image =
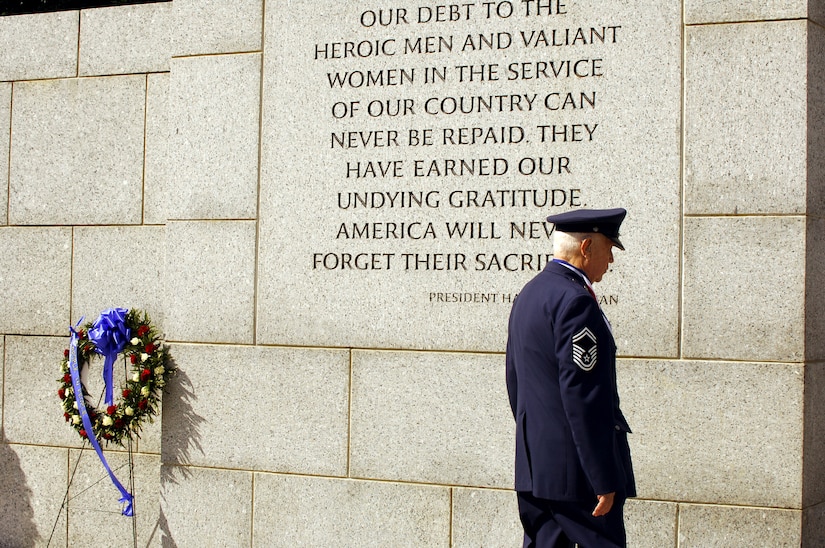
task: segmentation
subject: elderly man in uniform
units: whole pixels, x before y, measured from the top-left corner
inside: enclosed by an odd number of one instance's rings
[[[548,217],[548,221],[554,223],[553,261],[524,287],[516,299],[510,315],[506,359],[506,379],[511,407],[516,423],[515,486],[524,533],[524,547],[550,548],[579,546],[583,548],[618,547],[627,546],[622,510],[626,498],[636,496],[627,435],[631,431],[620,409],[616,382],[615,345],[610,324],[600,308],[591,284],[599,282],[613,261],[613,246],[623,250],[618,231],[627,211],[620,208],[604,210],[579,209]]]

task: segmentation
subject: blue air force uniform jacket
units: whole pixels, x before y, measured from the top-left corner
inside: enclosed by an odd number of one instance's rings
[[[627,436],[630,430],[620,408],[616,383],[615,344],[609,325],[581,277],[562,264],[552,262],[525,286],[515,301],[510,316],[506,358],[506,378],[510,403],[516,423],[515,489],[549,500],[595,502],[595,495],[617,492],[617,496],[633,497],[636,493]]]

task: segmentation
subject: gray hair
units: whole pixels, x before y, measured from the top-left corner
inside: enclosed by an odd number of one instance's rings
[[[557,230],[553,232],[553,255],[558,258],[563,259],[567,259],[576,255],[580,245],[583,240],[591,236],[589,233],[577,232],[561,232]]]

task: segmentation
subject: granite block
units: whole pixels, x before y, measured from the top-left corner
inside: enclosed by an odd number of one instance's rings
[[[483,487],[511,488],[513,481],[514,427],[506,393],[503,355],[489,355],[353,351],[350,458],[351,477]]]
[[[808,18],[812,21],[816,22],[819,26],[825,25],[825,0],[808,0]]]
[[[802,459],[803,471],[803,495],[802,506],[805,508],[825,502],[825,461],[822,457],[825,453],[825,400],[822,396],[825,392],[825,366],[821,363],[810,363],[805,365],[804,376],[805,380],[804,403],[804,442]]]
[[[639,496],[646,499],[791,508],[801,508],[803,489],[803,399],[806,388],[803,384],[804,366],[797,364],[621,360],[618,367],[618,381],[623,410],[634,433],[629,436]]]
[[[159,525],[162,546],[175,546],[179,548],[216,548],[232,546],[250,546],[252,530],[253,473],[226,470],[191,468],[180,469],[164,464],[161,469],[161,505]]]
[[[798,19],[808,17],[810,0],[685,0],[685,24],[755,21],[760,21],[782,19]],[[820,0],[813,0],[814,3]]]
[[[9,222],[15,224],[135,224],[141,222],[142,202],[145,95],[146,77],[142,75],[24,82],[15,84],[12,117]]]
[[[240,221],[193,222],[171,222],[166,225],[165,300],[165,325],[168,339],[177,341],[247,343],[253,342],[256,226],[254,222]]]
[[[636,548],[658,548],[668,546],[676,546],[678,504],[634,499],[627,499],[625,506],[625,520],[627,536],[627,545]]]
[[[175,160],[174,179],[167,187],[169,217],[176,219],[254,219],[257,215],[257,205],[261,54],[243,54],[174,59],[172,63],[169,104],[171,131],[169,146]]]
[[[349,400],[349,353],[338,350],[192,345],[175,344],[171,349],[180,373],[170,382],[164,401],[162,456],[165,463],[189,464],[214,467],[284,472],[303,474],[342,476],[347,474],[347,447]]]
[[[114,307],[141,309],[149,314],[153,324],[162,332],[164,327],[163,276],[165,245],[165,227],[140,226],[128,227],[108,227],[78,227],[74,229],[74,246],[72,302],[72,314],[75,321],[85,316],[88,321],[94,321],[103,310]]]
[[[806,318],[805,297],[806,222],[804,217],[731,217],[685,218],[683,313],[683,352],[686,357],[768,361],[800,361],[804,359]]]
[[[67,449],[10,444],[0,435],[0,545],[12,547],[45,546],[56,547],[68,547],[66,535],[66,511],[61,509],[67,489]]]
[[[450,493],[448,488],[428,486],[266,474],[255,474],[254,530],[254,547],[332,546],[354,546],[365,547],[410,546],[445,547],[450,546]]]
[[[10,443],[78,447],[83,443],[75,430],[66,424],[57,391],[59,387],[58,378],[62,376],[60,368],[64,350],[69,346],[68,327],[66,337],[38,337],[6,336],[5,345],[6,355],[4,387],[4,410],[3,414],[5,435]]]
[[[526,15],[528,2],[516,2],[513,17],[487,16],[481,3],[450,21],[416,22],[432,11],[408,9],[406,23],[384,26],[368,20],[375,7],[365,2],[321,1],[310,10],[295,2],[266,10],[262,127],[260,268],[258,334],[261,343],[380,348],[501,352],[512,297],[543,267],[551,251],[544,222],[546,214],[576,207],[625,207],[630,211],[623,232],[628,253],[618,255],[613,271],[598,288],[617,333],[621,354],[652,356],[677,356],[679,293],[681,90],[681,3],[658,1],[652,10],[621,2],[567,3],[563,16]],[[580,56],[605,62],[599,77],[536,77],[536,67],[553,59],[563,62]],[[587,29],[586,47],[553,47],[550,28]],[[555,93],[572,93],[582,107],[581,92],[595,95],[594,106],[557,110]],[[346,43],[371,47],[377,40],[390,54],[361,57],[346,54]],[[531,204],[532,196],[554,189],[557,200]],[[590,27],[609,36],[590,44]],[[571,132],[584,132],[583,123],[593,130],[593,141]],[[461,172],[461,161],[475,166],[475,173]],[[478,36],[493,37],[494,45],[483,45]],[[523,191],[528,202],[507,199]],[[417,142],[427,130],[433,144]],[[443,81],[433,73],[433,66],[446,73]],[[463,99],[466,113],[451,108]],[[475,130],[490,138],[468,138]],[[450,49],[436,37],[454,40]],[[510,107],[517,97],[523,109]],[[488,108],[478,98],[496,104]]]
[[[165,224],[168,217],[167,211],[169,200],[167,185],[171,184],[170,179],[176,162],[169,148],[169,92],[170,78],[169,74],[149,74],[147,81],[146,141],[145,148],[144,185],[143,221],[147,224]]]
[[[71,229],[48,227],[2,227],[0,231],[0,284],[0,333],[54,335],[68,335],[71,274]]]
[[[180,56],[204,54],[260,51],[262,47],[262,32],[263,0],[240,0],[230,3],[219,0],[177,0],[172,3],[176,30],[173,34],[173,56]]]
[[[751,548],[755,546],[769,546],[773,548],[796,547],[801,546],[801,511],[769,508],[749,508],[726,506],[712,506],[681,504],[679,512],[679,533],[678,538],[680,547],[725,548]]]
[[[10,142],[9,140],[11,124],[11,108],[12,86],[10,83],[0,83],[0,225],[7,225],[8,217],[8,163]]]
[[[0,17],[0,50],[3,54],[0,58],[0,81],[26,80],[50,78],[73,77],[77,75],[78,27],[79,11],[63,11],[49,13]]]
[[[825,503],[803,510],[802,522],[802,548],[816,548],[825,545]]]
[[[523,539],[523,531],[519,516],[516,495],[514,491],[487,490],[454,488],[452,496],[452,548],[468,547],[519,546]]]
[[[173,31],[172,4],[168,2],[153,3],[81,10],[80,33],[79,76],[95,75],[124,74],[169,71],[169,62],[171,54],[171,35]]]
[[[88,449],[83,451],[71,450],[69,465],[74,474],[70,489],[69,522],[68,534],[70,546],[100,546],[103,538],[108,546],[131,546],[134,542],[132,518],[118,516],[123,507],[119,501],[122,495],[112,482],[95,452]],[[160,515],[160,476],[161,464],[158,456],[133,453],[131,465],[128,453],[114,453],[106,451],[105,456],[110,467],[125,489],[134,496],[135,527],[138,545],[144,547],[161,547],[161,536],[157,531]],[[102,515],[112,516],[111,519],[101,519]]]
[[[806,102],[807,42],[806,21],[785,21],[742,25],[713,25],[688,28],[685,67],[685,212],[689,214],[735,214],[804,213],[806,209],[807,107]]]
[[[807,133],[808,213],[825,211],[825,27],[809,23],[807,28],[808,34],[807,63],[807,115],[808,129]],[[825,13],[825,0],[820,3]],[[825,14],[823,14],[823,24],[825,24]]]
[[[825,308],[821,306],[824,297],[823,290],[825,286],[825,220],[811,215],[807,219],[806,235],[805,282],[805,361],[821,361],[825,356],[825,339],[821,335],[825,330]]]

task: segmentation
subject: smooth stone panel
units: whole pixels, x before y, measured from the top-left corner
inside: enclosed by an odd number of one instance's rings
[[[164,464],[161,469],[161,505],[159,531],[163,546],[175,546],[179,548],[217,548],[235,546],[250,546],[252,533],[253,473],[216,469],[184,468]]]
[[[134,76],[70,79],[17,83],[14,90],[10,180],[10,201],[9,222],[15,224],[136,224],[141,222],[142,202],[145,90],[146,76]]]
[[[6,352],[4,391],[4,410],[3,415],[6,438],[13,443],[75,447],[81,446],[82,440],[76,431],[65,422],[60,400],[57,393],[59,387],[58,378],[62,377],[60,365],[69,342],[67,325],[67,337],[34,337],[6,336],[5,348]]]
[[[804,217],[721,217],[717,218],[686,218],[685,223],[683,311],[683,352],[686,357],[765,361],[802,361],[806,355],[804,346],[806,321],[805,300],[806,221]]]
[[[79,70],[80,76],[89,75],[122,74],[169,71],[169,62],[171,54],[171,35],[173,31],[171,1],[81,10]]]
[[[166,225],[166,252],[165,275],[166,279],[165,312],[167,336],[169,340],[199,342],[253,343],[255,260],[255,223],[248,221],[226,221],[204,222],[192,221],[188,222],[171,222]]]
[[[136,226],[132,227],[78,227],[74,229],[74,248],[72,302],[72,312],[75,322],[85,315],[87,321],[94,321],[102,311],[113,307],[132,308],[140,309],[148,313],[152,322],[162,334],[164,325],[163,274],[165,243],[165,231],[163,227]]]
[[[353,365],[350,456],[350,474],[354,477],[484,487],[511,488],[513,483],[514,425],[506,393],[503,355],[489,355],[353,351]]]
[[[627,536],[627,545],[636,548],[659,548],[667,546],[676,546],[678,504],[634,499],[627,499],[625,506],[625,521]]]
[[[8,203],[8,170],[10,123],[11,107],[12,85],[9,83],[0,83],[0,225],[7,225]]]
[[[259,341],[264,344],[500,352],[505,346],[507,316],[514,296],[547,260],[552,249],[543,222],[548,214],[576,207],[627,207],[629,214],[622,231],[627,253],[618,253],[612,271],[597,288],[616,333],[621,355],[678,356],[681,196],[681,2],[658,0],[647,10],[626,2],[567,2],[564,16],[526,15],[528,2],[514,2],[513,17],[489,17],[480,3],[452,21],[418,23],[415,6],[407,11],[409,25],[371,26],[372,3],[323,1],[309,10],[293,2],[266,11],[261,154]],[[586,29],[619,26],[583,48],[552,46],[552,28]],[[567,77],[565,61],[582,58],[603,61],[601,77]],[[376,41],[397,52],[395,56],[343,57],[346,42],[369,45]],[[580,108],[560,110],[553,93],[571,93]],[[431,130],[432,145],[416,145],[409,132]],[[512,127],[524,130],[524,140],[489,137]],[[556,202],[533,204],[530,196],[555,189]],[[432,112],[443,98],[447,111],[462,97],[466,112]],[[536,74],[552,57],[560,76]],[[507,160],[507,174],[492,175],[493,159]],[[433,66],[446,69],[444,81],[429,82]],[[479,35],[500,39],[501,49],[480,44]],[[472,238],[449,231],[457,226],[476,229]],[[436,35],[454,39],[452,51],[439,44]],[[461,160],[475,164],[474,174],[461,173]],[[367,71],[386,85],[361,83]],[[595,94],[594,106],[582,105],[581,93]],[[400,84],[400,70],[414,71],[414,79]],[[570,173],[558,167],[561,158],[570,159]],[[471,144],[472,127],[485,135]],[[422,237],[430,221],[436,237]],[[426,43],[434,52],[425,54],[415,47]],[[431,197],[424,205],[413,203],[421,195]],[[349,74],[353,85],[334,81]],[[399,101],[412,107],[399,115]],[[474,81],[470,81],[468,65],[474,65]],[[583,124],[594,130],[592,142]]]
[[[395,484],[389,483],[261,474],[255,474],[254,547],[335,546],[383,547],[394,546],[409,546],[450,547],[450,489],[442,487]]]
[[[174,159],[173,179],[167,187],[169,217],[176,219],[251,219],[256,217],[257,205],[261,54],[243,54],[174,59],[172,65],[169,111],[171,128],[170,151]]]
[[[454,488],[452,498],[452,548],[495,547],[519,546],[523,539],[523,531],[519,516],[516,495],[514,491],[487,490]]]
[[[685,0],[685,23],[690,24],[787,19],[796,19],[808,17],[809,5],[820,0]]]
[[[679,546],[711,548],[752,548],[756,546],[776,548],[786,548],[799,547],[801,542],[801,512],[797,510],[786,510],[770,508],[747,508],[727,506],[708,506],[681,504],[679,514]]]
[[[0,58],[0,81],[23,80],[50,78],[74,77],[77,73],[78,29],[78,11],[63,11],[49,13],[0,17],[0,51],[4,52]]]
[[[71,228],[37,227],[2,227],[0,233],[0,333],[54,335],[68,335],[71,274]]]
[[[347,444],[349,401],[349,352],[338,350],[192,345],[175,344],[171,349],[180,373],[169,383],[164,402],[162,455],[165,463],[191,464],[215,467],[286,472],[301,474],[344,476],[347,471]]]
[[[123,506],[119,501],[122,495],[113,484],[94,450],[83,451],[71,450],[69,465],[73,475],[70,491],[71,502],[69,512],[69,541],[72,546],[99,546],[103,538],[108,546],[133,546],[133,522],[131,518],[119,516]],[[160,514],[160,473],[161,465],[159,457],[133,453],[131,466],[128,453],[113,453],[106,451],[105,456],[109,465],[124,488],[134,496],[134,511],[136,520],[137,542],[140,547],[161,547],[161,536],[157,530]],[[102,515],[113,516],[109,519],[101,519]],[[132,470],[130,479],[130,465]]]
[[[709,503],[801,508],[803,488],[803,429],[804,365],[796,364],[620,360],[618,378],[623,410],[633,431],[629,437],[640,498]]]
[[[173,56],[219,53],[246,52],[262,49],[262,32],[263,0],[239,0],[229,3],[222,0],[174,0],[173,7],[175,22],[175,31],[173,35]]]
[[[796,21],[688,27],[685,68],[685,213],[692,214],[804,213],[806,209],[807,171],[807,107],[806,103],[807,41],[807,21]]]
[[[176,161],[169,148],[169,96],[170,74],[148,74],[147,87],[146,137],[145,154],[143,219],[145,224],[165,224],[168,217],[167,211],[169,202],[167,186],[172,184],[171,179]]]
[[[8,444],[6,438],[0,437],[0,545],[11,547],[45,546],[54,547],[67,547],[66,528],[66,511],[61,509],[67,489],[67,449]]]

